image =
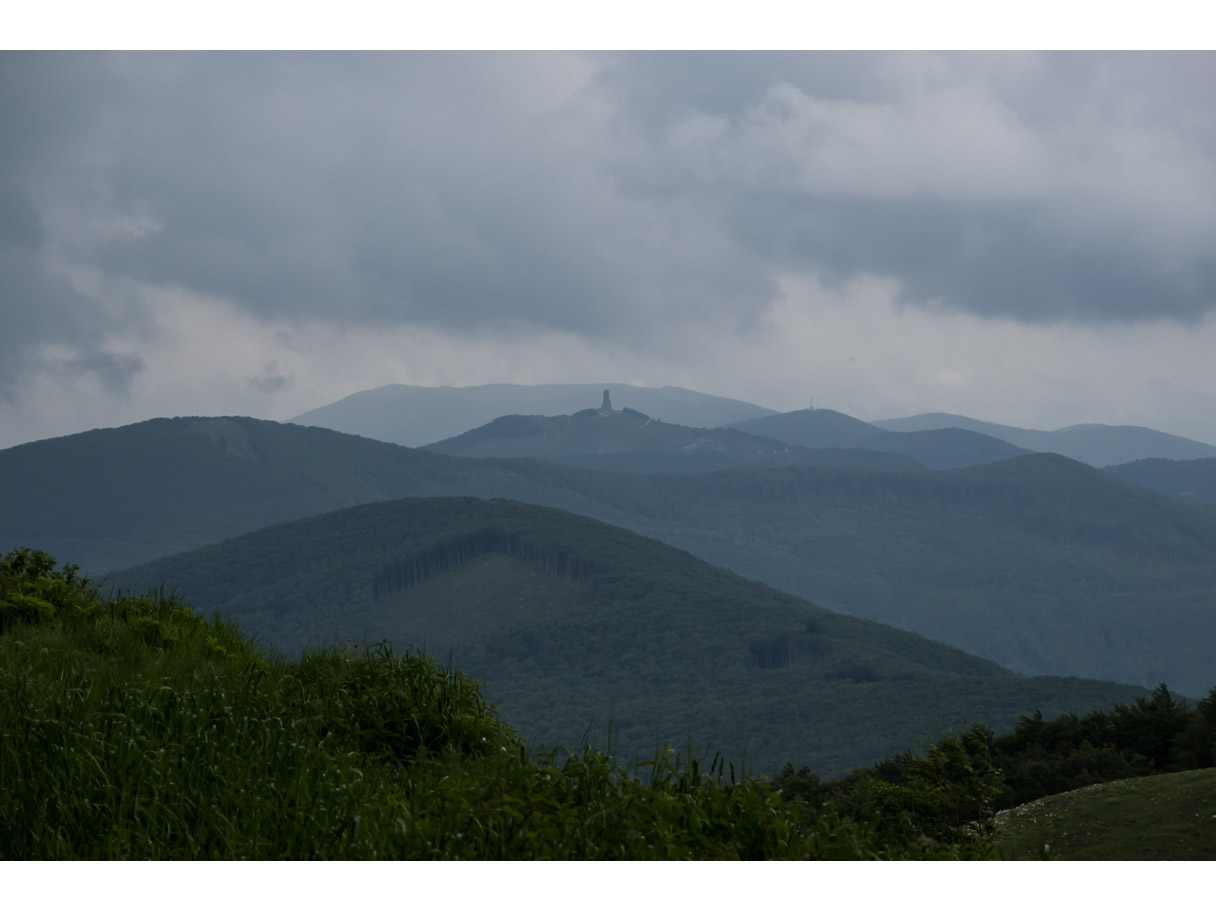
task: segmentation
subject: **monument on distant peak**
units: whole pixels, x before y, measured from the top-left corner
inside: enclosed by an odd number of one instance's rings
[[[609,390],[605,389],[603,393],[603,400],[601,408],[601,411],[611,411],[613,410],[610,398]]]

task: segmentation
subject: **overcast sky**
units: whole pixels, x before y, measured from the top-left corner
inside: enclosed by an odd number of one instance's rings
[[[1139,423],[1216,444],[1216,54],[1079,53],[539,54],[46,54],[0,53],[0,446],[163,415],[238,414],[283,419],[379,384],[606,382],[683,386],[787,411],[813,403],[871,420],[937,410],[1046,430],[1076,422]]]

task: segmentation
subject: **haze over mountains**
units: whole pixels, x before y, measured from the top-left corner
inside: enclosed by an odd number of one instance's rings
[[[974,431],[997,438],[1026,449],[1041,452],[1053,452],[1099,467],[1114,465],[1150,458],[1189,460],[1216,457],[1216,447],[1186,438],[1142,427],[1081,424],[1050,431],[1017,428],[944,413],[930,413],[903,418],[875,421],[874,426],[894,431],[921,431],[952,427]]]
[[[563,416],[598,406],[606,388],[616,409],[628,408],[660,421],[695,428],[731,427],[803,447],[861,448],[910,455],[932,467],[945,468],[1003,458],[1021,450],[1057,453],[1099,467],[1152,458],[1183,460],[1216,457],[1215,446],[1146,428],[1087,424],[1050,431],[1021,429],[941,412],[867,423],[830,409],[806,409],[782,414],[758,405],[673,387],[652,388],[608,383],[538,385],[497,384],[456,388],[391,385],[363,391],[290,419],[294,423],[319,426],[414,447],[438,443],[509,415]],[[954,442],[942,456],[938,444],[944,436],[907,437],[909,432],[945,431],[953,428],[984,436],[978,437],[953,433]],[[903,433],[903,440],[875,433],[875,429]]]
[[[851,446],[874,451],[896,453],[912,458],[928,468],[954,468],[996,461],[1031,451],[985,434],[956,427],[947,427],[902,433],[889,431],[829,409],[807,409],[738,422],[730,427],[747,432],[771,436],[793,445],[813,448]]]
[[[0,450],[1,477],[23,480],[0,491],[0,547],[38,546],[81,564],[92,576],[277,523],[360,503],[410,496],[504,497],[581,513],[675,545],[699,557],[840,611],[916,631],[1025,673],[1077,675],[1150,686],[1162,680],[1183,694],[1202,694],[1211,686],[1210,657],[1216,650],[1211,592],[1216,591],[1216,517],[1058,456],[1033,454],[959,470],[876,471],[808,466],[657,476],[605,473],[531,460],[455,458],[315,428],[233,419],[165,419]]]
[[[907,433],[889,432],[832,410],[805,410],[743,421],[725,428],[692,428],[655,420],[632,409],[599,408],[559,416],[509,415],[423,449],[463,456],[535,458],[577,466],[614,471],[662,473],[704,472],[730,468],[812,465],[885,469],[952,468],[985,463],[1028,452],[998,439],[956,428]]]
[[[568,414],[600,404],[602,392],[606,389],[619,405],[630,407],[658,420],[693,427],[718,427],[749,418],[773,414],[772,410],[748,403],[676,387],[648,388],[615,383],[596,384],[556,384],[542,385],[494,384],[465,387],[425,387],[394,384],[360,392],[290,419],[292,423],[320,426],[413,447],[430,444],[453,437],[507,415],[551,415]]]

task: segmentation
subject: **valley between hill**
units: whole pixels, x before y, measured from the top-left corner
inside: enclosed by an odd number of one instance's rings
[[[1009,860],[1034,860],[1045,856],[1054,860],[1153,861],[1211,861],[1216,858],[1216,770],[1206,769],[1101,783],[1044,798],[997,814],[994,840]]]

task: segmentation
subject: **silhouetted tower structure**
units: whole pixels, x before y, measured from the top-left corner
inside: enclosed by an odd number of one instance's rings
[[[602,411],[613,411],[610,397],[609,390],[605,389],[603,393],[603,400],[601,408]]]

